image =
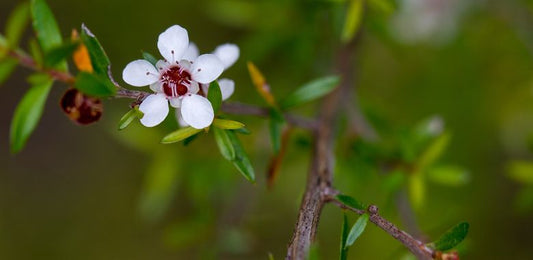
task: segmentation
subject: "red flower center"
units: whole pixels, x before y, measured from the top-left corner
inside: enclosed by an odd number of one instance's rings
[[[187,71],[183,69],[178,66],[174,66],[166,70],[161,76],[161,80],[163,88],[164,93],[169,97],[177,97],[185,95],[188,91],[188,87],[190,86],[191,79],[191,75]]]

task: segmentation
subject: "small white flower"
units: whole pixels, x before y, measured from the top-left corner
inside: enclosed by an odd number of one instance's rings
[[[225,70],[232,66],[236,62],[239,57],[240,51],[237,45],[228,43],[226,43],[216,47],[212,54],[216,56],[222,63]],[[233,80],[225,78],[217,80],[221,91],[223,101],[228,99],[233,93],[235,88],[235,84]],[[190,61],[194,60],[198,58],[199,52],[198,48],[195,44],[191,42],[188,47],[183,59],[186,59]],[[176,108],[176,116],[179,124],[184,127],[190,125],[186,119],[182,108]],[[205,83],[201,83],[200,86],[203,95],[207,96],[209,84]]]
[[[149,128],[161,123],[169,113],[168,102],[174,107],[180,107],[183,119],[187,124],[195,128],[200,129],[207,127],[211,124],[214,118],[214,112],[211,104],[205,97],[198,95],[199,89],[199,84],[208,84],[219,77],[227,64],[214,54],[199,55],[198,50],[194,44],[189,45],[188,33],[185,29],[175,24],[159,35],[157,46],[164,59],[157,62],[155,67],[149,62],[145,60],[136,60],[129,63],[123,71],[123,80],[132,86],[141,87],[149,85],[152,90],[156,93],[147,97],[139,106],[139,110],[144,113],[141,123]]]

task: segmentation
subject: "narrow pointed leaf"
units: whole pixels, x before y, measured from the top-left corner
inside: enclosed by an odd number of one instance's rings
[[[62,37],[58,25],[54,16],[52,12],[47,3],[43,0],[31,0],[31,12],[33,20],[33,27],[36,33],[38,41],[44,53],[50,52],[53,48],[60,46],[62,43]],[[67,70],[67,66],[66,61],[58,64],[55,68],[65,71]]]
[[[341,40],[345,43],[349,42],[356,35],[360,28],[363,14],[363,0],[350,0],[348,8],[344,25],[342,33]]]
[[[218,118],[213,121],[213,125],[221,129],[225,129],[232,130],[243,128],[245,125],[242,123],[237,121],[222,119],[218,119]]]
[[[355,209],[364,210],[365,210],[365,206],[354,198],[343,194],[340,194],[336,196],[336,199],[345,205]]]
[[[362,215],[361,215],[352,227],[347,237],[347,240],[345,246],[346,247],[353,245],[357,238],[362,234],[366,227],[367,223],[369,219],[369,215],[366,213]]]
[[[29,49],[31,56],[34,60],[37,65],[42,66],[43,64],[43,55],[40,47],[36,39],[35,38],[31,38],[29,42]]]
[[[142,112],[138,110],[138,106],[135,108],[134,108],[129,111],[120,119],[119,124],[119,130],[122,130],[126,128],[134,119],[138,118],[142,118],[143,114]]]
[[[217,81],[216,80],[212,82],[211,82],[209,86],[207,98],[211,103],[215,114],[217,113],[221,106],[222,102],[222,96],[221,92],[220,87]]]
[[[469,229],[469,224],[466,222],[462,222],[447,231],[436,241],[428,245],[438,250],[443,251],[449,250],[455,247],[461,242],[463,241],[467,234]]]
[[[424,176],[419,172],[416,172],[408,177],[408,189],[409,199],[414,209],[417,210],[421,208],[425,201],[426,188],[426,184]]]
[[[343,213],[343,222],[341,232],[340,254],[340,260],[346,260],[347,258],[348,249],[346,246],[346,244],[348,236],[349,231],[348,220],[346,213]]]
[[[116,92],[116,88],[108,82],[105,81],[93,74],[85,72],[79,72],[76,78],[75,87],[82,92],[90,96],[99,97],[106,97],[114,95]]]
[[[285,97],[280,103],[281,110],[283,110],[300,105],[313,100],[317,99],[326,95],[336,88],[340,81],[340,78],[337,76],[329,76],[314,80],[304,85],[294,92]]]
[[[235,151],[232,143],[228,136],[227,131],[225,130],[220,129],[216,128],[213,128],[213,130],[216,142],[221,154],[222,154],[225,159],[231,161],[235,159]]]
[[[88,50],[93,69],[96,73],[102,77],[107,78],[108,71],[110,64],[109,59],[103,48],[93,33],[83,24],[81,32],[81,39],[84,44]]]
[[[430,166],[438,160],[442,155],[446,149],[451,139],[451,135],[446,132],[439,136],[435,139],[428,146],[420,156],[417,163],[417,168],[421,171],[425,170],[426,168]]]
[[[274,97],[271,92],[270,86],[267,83],[265,78],[261,72],[252,62],[248,62],[247,65],[250,76],[255,87],[257,91],[261,96],[267,103],[268,104],[273,107],[277,107],[276,101]]]
[[[7,59],[0,60],[0,85],[2,85],[12,73],[16,67],[18,63],[19,62],[15,59],[11,58],[5,58]]]
[[[203,130],[201,129],[197,129],[190,127],[185,127],[171,133],[164,137],[161,141],[162,142],[160,143],[167,144],[178,142],[183,140]]]
[[[65,60],[71,56],[78,46],[78,42],[67,42],[59,46],[55,47],[49,51],[45,54],[44,63],[45,67],[53,67],[61,62],[65,61]]]
[[[10,134],[11,153],[18,153],[25,145],[29,137],[37,125],[41,117],[49,91],[50,91],[53,81],[48,75],[34,75],[30,80],[31,88],[26,93],[16,108],[11,124]]]
[[[270,137],[273,149],[274,154],[275,154],[279,153],[281,145],[281,133],[285,124],[286,123],[284,118],[280,111],[276,109],[270,109],[270,114],[269,127]]]
[[[143,59],[144,59],[150,62],[155,67],[157,62],[158,62],[157,58],[156,58],[151,54],[147,52],[142,51],[144,52],[142,52]]]
[[[26,27],[30,20],[30,6],[28,2],[22,2],[13,10],[8,19],[6,23],[6,27],[5,32],[7,41],[10,47],[13,48],[19,47],[18,46],[20,39],[24,32]]]
[[[433,182],[438,184],[450,186],[455,187],[461,186],[467,184],[470,178],[467,170],[462,167],[457,166],[453,165],[444,165],[440,166],[432,167],[427,170],[427,178]]]
[[[227,131],[227,134],[232,144],[235,151],[235,157],[233,161],[234,166],[238,169],[241,174],[249,181],[255,183],[255,173],[250,161],[240,141],[237,137],[233,131]]]

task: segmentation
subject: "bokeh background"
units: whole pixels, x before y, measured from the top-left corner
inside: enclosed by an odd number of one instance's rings
[[[79,127],[63,115],[58,103],[67,86],[57,83],[49,98],[42,120],[23,151],[16,155],[9,154],[9,126],[15,106],[29,86],[24,82],[30,71],[19,69],[1,88],[0,107],[0,259],[267,259],[269,252],[277,259],[283,259],[293,229],[309,163],[310,137],[305,131],[295,131],[279,177],[273,189],[267,191],[264,174],[271,153],[267,120],[248,117],[235,117],[247,124],[253,135],[241,136],[259,177],[256,185],[249,184],[218,152],[212,136],[206,134],[188,146],[159,144],[160,138],[177,127],[171,115],[163,125],[150,129],[143,128],[136,122],[124,131],[116,131],[118,121],[128,108],[129,100],[106,100],[103,119],[95,125]],[[533,185],[531,180],[513,178],[509,170],[519,160],[527,167],[528,160],[532,161],[533,103],[533,0],[485,1],[399,0],[386,7],[366,9],[355,62],[357,106],[380,133],[403,133],[422,120],[437,115],[452,138],[439,163],[459,166],[469,173],[464,181],[449,186],[427,181],[423,204],[414,210],[418,227],[431,240],[461,220],[471,223],[469,236],[459,249],[463,259],[530,259],[533,255]],[[282,97],[305,82],[332,72],[346,5],[343,1],[221,0],[175,1],[81,1],[49,0],[64,35],[84,23],[97,35],[112,62],[115,78],[120,79],[122,69],[129,61],[139,58],[142,50],[157,54],[156,41],[158,34],[171,25],[179,24],[188,29],[190,37],[203,52],[211,52],[219,43],[236,42],[241,48],[240,60],[223,75],[236,80],[236,91],[231,100],[262,105],[263,101],[255,92],[246,70],[246,61],[253,61],[264,72],[275,94]],[[388,172],[363,151],[340,145],[335,178],[339,189],[365,202],[378,204],[386,217],[405,228],[396,204],[403,191],[383,189]],[[400,243],[370,224],[348,254],[350,259],[400,259],[406,253]],[[323,259],[337,259],[342,216],[340,210],[328,204],[323,211],[318,238],[318,249]],[[18,1],[2,0],[0,4],[0,29]],[[295,111],[312,117],[318,107],[316,101]],[[384,135],[379,138],[396,143],[397,134]],[[350,144],[355,140],[341,137],[345,132],[339,131],[340,143]]]

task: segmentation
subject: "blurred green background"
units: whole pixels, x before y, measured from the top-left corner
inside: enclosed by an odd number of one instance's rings
[[[159,144],[160,138],[177,127],[171,115],[164,124],[152,129],[145,128],[136,122],[124,131],[116,131],[118,121],[128,108],[129,100],[105,100],[104,118],[95,125],[83,127],[72,124],[59,108],[59,99],[66,88],[57,82],[50,96],[42,119],[24,151],[17,155],[9,154],[9,124],[17,103],[27,88],[25,80],[30,71],[19,69],[1,88],[0,111],[0,259],[267,259],[269,251],[277,259],[283,259],[295,222],[309,163],[311,137],[304,131],[295,131],[278,180],[272,190],[266,190],[264,173],[271,153],[267,120],[247,117],[234,117],[248,125],[253,135],[241,136],[258,175],[257,185],[249,184],[218,152],[211,135],[203,135],[188,146]],[[531,179],[518,181],[508,171],[509,165],[516,160],[525,161],[525,175],[533,176],[533,168],[528,170],[528,160],[533,161],[533,0],[427,1],[405,0],[380,8],[370,4],[365,13],[354,68],[358,105],[380,134],[381,143],[395,145],[402,134],[422,120],[438,114],[451,136],[449,147],[438,161],[443,164],[458,165],[468,171],[468,181],[459,185],[441,185],[427,181],[423,204],[414,211],[419,229],[432,240],[461,220],[471,223],[470,233],[459,249],[464,259],[529,259],[533,254],[533,185]],[[173,24],[183,25],[202,52],[210,52],[221,43],[232,42],[241,46],[240,60],[223,75],[236,81],[236,91],[231,100],[264,105],[253,88],[246,70],[246,61],[252,61],[264,72],[276,96],[282,97],[305,82],[332,72],[346,5],[343,1],[222,0],[180,1],[80,1],[48,0],[64,35],[85,23],[100,40],[112,62],[115,78],[120,79],[122,69],[129,61],[139,58],[142,50],[157,54],[156,42],[158,34]],[[384,216],[403,227],[395,199],[404,194],[382,188],[389,172],[362,150],[353,149],[354,138],[343,138],[338,150],[335,181],[339,189],[365,202],[379,205]],[[370,225],[349,252],[349,259],[399,259],[406,254],[401,244],[374,226]],[[339,209],[327,204],[323,211],[318,236],[319,252],[323,259],[337,259],[342,216]],[[17,1],[2,0],[0,4],[0,29]],[[313,116],[318,102],[301,107],[296,112]]]

